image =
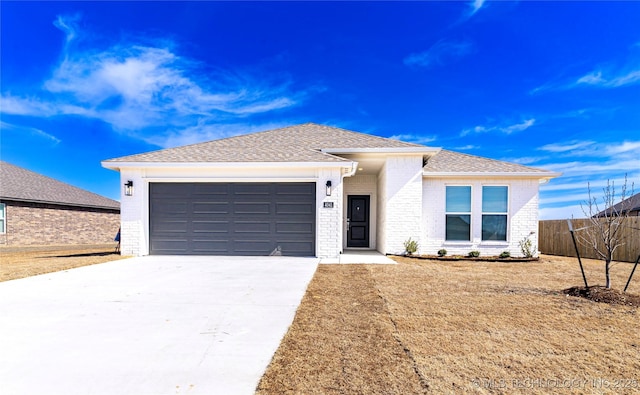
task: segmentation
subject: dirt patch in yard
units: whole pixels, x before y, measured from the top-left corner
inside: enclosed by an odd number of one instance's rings
[[[126,258],[115,252],[115,244],[105,244],[103,245],[52,246],[0,247],[0,281],[6,281],[59,271]]]
[[[395,327],[385,306],[375,287],[370,271],[364,265],[320,265],[308,289],[294,320],[257,389],[258,394],[418,394],[426,392],[426,383],[422,381],[412,359],[395,335]]]
[[[568,394],[573,393],[600,394],[604,393],[631,394],[640,392],[640,312],[634,306],[597,303],[583,298],[566,295],[563,290],[581,284],[582,279],[576,258],[543,256],[539,261],[526,263],[480,262],[450,262],[395,258],[399,265],[321,266],[312,282],[295,319],[258,388],[258,394],[297,393],[332,393],[336,394],[393,393]],[[590,286],[604,282],[603,263],[593,260],[584,260],[585,270]],[[633,264],[614,265],[612,276],[613,286],[623,288]],[[627,295],[640,295],[640,277],[631,282]]]

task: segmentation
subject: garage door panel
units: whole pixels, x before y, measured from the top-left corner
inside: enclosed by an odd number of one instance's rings
[[[258,255],[260,256],[269,255],[274,248],[271,247],[273,243],[269,240],[251,239],[242,239],[240,240],[236,240],[233,242],[234,250],[237,255]]]
[[[291,255],[301,255],[313,247],[313,243],[308,241],[279,241],[277,244],[281,246],[281,250],[286,252]]]
[[[279,247],[282,255],[315,256],[315,183],[151,183],[149,204],[150,230],[150,253],[155,254],[247,255],[268,255]]]
[[[196,239],[192,241],[192,248],[194,253],[205,255],[221,255],[230,253],[229,246],[229,239],[210,240],[206,239],[200,240],[201,239]]]
[[[226,234],[229,233],[229,227],[230,221],[192,221],[192,229],[194,233],[222,233]]]
[[[245,184],[240,183],[234,184],[233,193],[234,195],[267,196],[271,194],[271,184],[257,184],[249,183]]]
[[[236,202],[233,206],[233,214],[239,215],[248,214],[260,214],[267,215],[271,213],[271,204],[268,202]]]
[[[230,210],[230,203],[226,202],[194,202],[192,207],[194,214],[229,214]]]
[[[276,233],[293,233],[312,234],[314,230],[313,228],[313,224],[306,222],[277,222],[276,225]]]
[[[162,214],[180,216],[178,215],[183,215],[187,213],[189,208],[187,203],[179,201],[174,201],[167,199],[164,200],[152,202],[155,206],[156,212]]]
[[[188,231],[188,222],[184,220],[165,220],[160,222],[155,222],[152,226],[151,231],[157,233],[184,233]]]
[[[262,222],[254,221],[235,221],[233,229],[234,233],[260,233],[269,234],[271,233],[272,223],[268,221],[260,221]]]
[[[190,185],[193,185],[191,194],[194,196],[199,195],[204,195],[215,199],[216,197],[225,196],[229,195],[229,188],[230,184],[226,183],[196,183]]]
[[[282,203],[278,202],[276,205],[276,214],[280,215],[293,214],[312,215],[315,211],[315,205],[308,203],[296,202]]]
[[[315,184],[309,183],[287,183],[285,184],[275,184],[275,190],[276,194],[281,195],[287,196],[292,195],[300,195],[315,196]]]

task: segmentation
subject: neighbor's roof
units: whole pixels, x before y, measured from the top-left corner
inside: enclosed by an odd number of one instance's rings
[[[171,163],[188,162],[295,162],[352,162],[347,159],[320,150],[333,149],[414,149],[434,150],[425,146],[346,130],[312,123],[304,124],[195,144],[106,160],[104,163],[116,165],[120,162],[167,162]]]
[[[458,173],[467,175],[475,173],[481,174],[494,173],[498,173],[507,174],[514,173],[522,174],[529,173],[533,176],[538,174],[543,176],[548,175],[555,176],[560,175],[543,169],[525,166],[514,163],[502,161],[445,150],[441,150],[440,152],[428,159],[426,164],[423,169],[425,175],[434,174],[445,174]]]
[[[616,204],[609,208],[602,211],[595,215],[597,217],[603,217],[607,214],[608,215],[620,213],[640,211],[640,193],[638,193]]]
[[[7,200],[34,202],[84,207],[114,209],[120,209],[120,203],[116,201],[53,179],[0,160],[0,199]]]

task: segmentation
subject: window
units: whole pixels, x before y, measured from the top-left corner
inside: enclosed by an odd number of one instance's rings
[[[446,241],[471,241],[471,186],[446,186]]]
[[[507,241],[508,206],[508,186],[483,186],[482,191],[482,241]]]
[[[4,234],[6,229],[5,230],[5,225],[6,221],[5,220],[6,217],[5,212],[5,207],[6,207],[4,203],[0,203],[0,234]]]

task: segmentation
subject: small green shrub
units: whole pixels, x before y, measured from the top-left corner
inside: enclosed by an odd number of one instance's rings
[[[480,251],[475,250],[468,252],[468,257],[476,258],[480,256]]]
[[[404,242],[404,244],[405,250],[407,255],[411,255],[415,253],[418,249],[419,247],[418,242],[410,238]]]
[[[505,259],[503,258],[509,258],[511,256],[509,251],[503,251],[499,256],[499,258]]]
[[[532,242],[529,238],[530,237],[525,237],[525,239],[521,240],[519,243],[520,248],[522,253],[524,257],[529,258],[533,257]]]
[[[447,255],[447,250],[445,249],[440,249],[437,253],[439,257],[443,257]]]

